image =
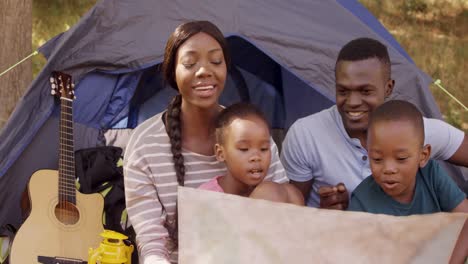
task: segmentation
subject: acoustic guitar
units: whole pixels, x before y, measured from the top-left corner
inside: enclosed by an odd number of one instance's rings
[[[101,240],[99,234],[103,232],[102,218],[103,206],[103,197],[99,194],[84,195],[76,190],[75,181],[75,164],[73,130],[72,105],[74,98],[73,84],[69,75],[59,72],[53,72],[51,79],[52,94],[58,96],[61,100],[59,147],[59,165],[58,171],[52,170],[39,170],[32,175],[29,184],[29,196],[31,200],[31,213],[18,231],[13,242],[10,257],[10,263],[15,264],[44,263],[64,264],[87,263],[89,249],[99,247]]]

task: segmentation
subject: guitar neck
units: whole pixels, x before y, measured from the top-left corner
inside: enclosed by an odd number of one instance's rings
[[[72,100],[67,98],[62,97],[61,100],[60,128],[59,143],[59,148],[60,152],[59,157],[59,199],[62,201],[66,201],[76,205],[75,169],[74,141],[73,138],[73,118]]]

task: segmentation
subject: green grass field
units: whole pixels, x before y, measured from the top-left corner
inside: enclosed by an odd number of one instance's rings
[[[468,0],[396,0],[392,1],[378,0],[359,0],[362,4],[368,8],[395,37],[413,59],[417,65],[434,79],[441,79],[444,87],[448,90],[468,108],[468,75],[466,71],[468,64]],[[446,120],[450,123],[468,133],[468,112],[443,92],[437,86],[431,85],[431,90]]]

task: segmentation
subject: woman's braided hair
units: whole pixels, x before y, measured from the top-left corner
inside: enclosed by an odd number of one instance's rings
[[[221,31],[212,23],[208,21],[191,21],[180,25],[176,28],[169,38],[165,48],[164,59],[162,65],[162,70],[165,81],[174,89],[179,90],[176,80],[175,69],[177,64],[176,59],[177,52],[180,46],[187,40],[194,35],[201,32],[208,34],[218,42],[222,49],[226,65],[229,70],[230,59],[228,51],[227,41]],[[183,127],[181,119],[181,113],[182,97],[179,93],[172,100],[168,106],[166,113],[166,128],[170,141],[177,181],[180,186],[184,185],[185,172],[184,159],[182,152],[182,131]],[[177,246],[177,214],[175,228],[171,228],[167,226],[169,235]]]
[[[174,166],[176,173],[178,183],[180,186],[184,186],[184,179],[185,173],[184,158],[182,154],[182,133],[181,114],[181,110],[182,96],[178,93],[171,101],[168,107],[166,115],[167,115],[167,122],[166,126],[170,140],[171,147],[171,151],[173,155]]]

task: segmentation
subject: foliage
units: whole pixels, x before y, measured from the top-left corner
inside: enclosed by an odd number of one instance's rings
[[[399,0],[389,1],[359,0],[363,5],[367,7],[394,36],[410,55],[419,67],[435,79],[441,79],[444,87],[463,103],[468,106],[468,76],[464,73],[463,69],[467,68],[468,58],[468,1],[460,0]],[[468,132],[468,112],[458,105],[436,86],[432,84],[430,88],[447,122]]]
[[[428,9],[428,4],[423,0],[406,0],[408,1],[404,1],[401,7],[401,8],[407,16],[408,15],[416,14],[420,13],[424,14],[427,13]]]
[[[33,0],[33,49],[35,50],[42,45],[48,40],[56,35],[69,29],[98,1],[95,0]],[[42,56],[37,56],[32,59],[33,65],[33,75],[36,76],[42,68],[46,61]]]

